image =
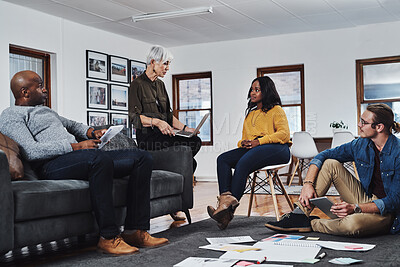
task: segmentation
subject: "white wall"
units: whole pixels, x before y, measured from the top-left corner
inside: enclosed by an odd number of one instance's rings
[[[75,23],[30,9],[11,4],[7,2],[0,1],[0,46],[0,88],[1,92],[0,105],[0,111],[8,107],[10,102],[9,73],[9,44],[17,45],[54,53],[55,62],[56,66],[53,66],[52,81],[52,108],[56,110],[62,115],[83,123],[87,123],[86,84],[86,49],[143,61],[151,45],[146,43]]]
[[[234,148],[241,135],[241,129],[247,100],[246,95],[251,82],[256,76],[256,68],[261,67],[301,64],[305,65],[305,94],[306,114],[316,114],[316,137],[328,137],[333,135],[328,124],[334,120],[342,120],[348,124],[351,131],[357,135],[356,81],[355,76],[355,59],[400,55],[400,37],[397,33],[400,29],[400,22],[364,26],[355,28],[275,36],[235,41],[211,43],[171,48],[174,58],[171,68],[171,74],[176,74],[207,71],[212,71],[213,86],[214,128],[214,147],[203,147],[197,157],[199,163],[196,175],[199,180],[206,179],[215,179],[216,167],[216,157],[225,150]],[[166,84],[171,85],[169,76]]]

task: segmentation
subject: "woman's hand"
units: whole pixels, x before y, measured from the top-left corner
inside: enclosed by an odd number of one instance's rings
[[[300,196],[298,200],[304,208],[305,207],[306,207],[310,209],[312,208],[310,204],[311,204],[309,200],[309,199],[318,197],[312,184],[304,184],[302,188]]]
[[[158,119],[153,119],[153,126],[154,124],[157,128],[158,127],[162,134],[171,136],[175,136],[175,134],[172,127],[166,122],[162,120]]]
[[[331,207],[330,211],[336,215],[340,218],[346,217],[346,216],[354,213],[355,204],[350,204],[346,202],[342,201],[341,203],[336,203]]]
[[[254,139],[256,140],[243,140],[241,143],[242,147],[248,149],[254,148],[255,147],[259,145],[260,145],[260,143],[258,139]]]

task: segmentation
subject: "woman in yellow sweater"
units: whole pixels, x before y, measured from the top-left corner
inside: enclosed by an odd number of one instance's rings
[[[269,77],[265,76],[254,79],[248,94],[248,106],[246,110],[246,117],[243,126],[242,138],[238,143],[238,148],[226,152],[220,155],[217,160],[217,171],[220,195],[218,198],[218,206],[215,210],[211,205],[207,209],[210,217],[216,220],[220,229],[225,229],[233,217],[234,212],[238,205],[244,191],[247,178],[250,173],[265,166],[270,165],[282,164],[289,161],[290,153],[289,149],[290,141],[290,133],[287,118],[285,113],[281,106],[281,101],[273,82]],[[235,169],[233,176],[232,169]]]

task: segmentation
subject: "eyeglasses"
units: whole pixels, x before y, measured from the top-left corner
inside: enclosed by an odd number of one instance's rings
[[[371,128],[372,126],[374,129],[375,125],[379,124],[380,123],[376,123],[374,122],[370,123],[361,118],[360,117],[360,122],[362,126],[362,127],[366,125],[371,124]]]

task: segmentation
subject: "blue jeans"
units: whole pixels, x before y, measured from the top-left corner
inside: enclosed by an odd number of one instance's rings
[[[112,238],[120,233],[119,228],[116,223],[113,202],[113,178],[120,178],[129,175],[127,194],[127,213],[125,221],[125,230],[132,230],[136,229],[145,230],[150,228],[150,181],[153,161],[151,155],[147,152],[134,148],[134,149],[110,151],[104,151],[97,149],[91,149],[79,150],[71,152],[50,160],[41,167],[41,174],[43,179],[54,180],[72,179],[83,180],[88,180],[92,207],[100,230],[100,235],[106,238]]]
[[[219,190],[220,194],[229,191],[231,192],[233,196],[240,200],[243,195],[248,175],[256,170],[269,165],[274,165],[286,163],[289,161],[290,153],[288,144],[263,144],[265,145],[260,145],[251,149],[241,148],[237,148],[226,152],[220,155],[217,159],[217,171],[219,186]],[[232,174],[232,169],[235,169],[233,176]]]

